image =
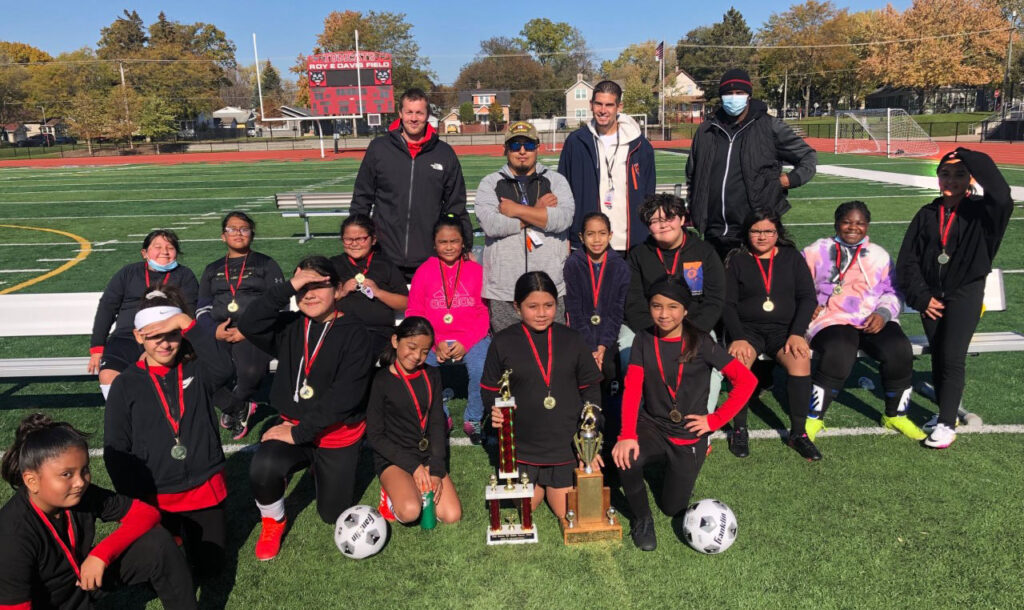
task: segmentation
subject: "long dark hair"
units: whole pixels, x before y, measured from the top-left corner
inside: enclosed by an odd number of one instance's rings
[[[393,334],[398,340],[410,337],[419,336],[429,336],[432,344],[435,336],[434,330],[431,324],[426,318],[419,316],[411,316],[405,318],[398,326]],[[389,344],[380,355],[379,360],[383,366],[394,365],[397,359],[397,352],[396,348]]]
[[[542,271],[534,271],[525,273],[519,277],[515,285],[514,292],[514,301],[516,305],[521,305],[524,300],[528,297],[530,293],[537,291],[546,292],[552,295],[557,300],[558,297],[556,284],[547,273]]]
[[[69,449],[78,448],[88,453],[87,435],[65,422],[54,422],[45,414],[36,413],[26,417],[20,422],[13,443],[4,454],[0,468],[3,477],[15,490],[23,485],[22,474],[27,471],[36,471],[47,461],[59,456]]]
[[[767,220],[773,224],[777,233],[777,246],[795,248],[795,244],[790,237],[782,221],[780,216],[773,211],[766,209],[755,209],[746,217],[743,223],[742,230],[743,241],[740,246],[729,252],[724,262],[725,266],[728,267],[734,254],[738,252],[747,253],[751,253],[750,242],[750,231],[755,224]]]
[[[174,231],[169,229],[154,229],[146,235],[143,241],[142,248],[144,250],[148,248],[156,237],[165,237],[176,250],[176,257],[183,254],[178,237]]]
[[[678,278],[665,275],[655,281],[647,290],[648,306],[655,296],[663,296],[681,304],[686,308],[688,315],[693,302],[692,295],[688,285]],[[685,315],[681,326],[683,345],[678,361],[682,364],[692,361],[696,355],[699,343],[704,337],[705,333],[691,324]]]
[[[456,230],[462,238],[462,255],[465,256],[469,251],[472,245],[472,241],[468,240],[464,232],[462,222],[453,214],[443,214],[434,225],[432,234],[435,239],[438,232],[444,228],[451,228]]]
[[[361,213],[350,214],[341,224],[339,232],[339,237],[343,237],[345,230],[350,226],[357,226],[366,230],[371,240],[376,238],[376,228],[373,219],[368,215]]]
[[[190,316],[194,315],[187,303],[181,290],[178,286],[170,285],[152,285],[145,289],[137,311],[153,307],[166,306],[177,307]],[[196,358],[195,351],[187,339],[182,337],[177,356],[177,361],[182,363],[190,361]]]
[[[255,221],[244,212],[240,211],[230,211],[222,220],[222,232],[226,230],[228,221],[232,218],[237,218],[248,224],[252,236],[255,236],[256,230],[256,226]]]

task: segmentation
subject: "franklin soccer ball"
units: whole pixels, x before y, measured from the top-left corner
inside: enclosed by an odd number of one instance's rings
[[[363,559],[376,554],[383,548],[388,536],[388,528],[387,523],[378,511],[370,506],[362,505],[356,505],[343,512],[337,520],[334,535],[335,544],[344,556],[353,559]]]
[[[685,514],[683,525],[685,540],[691,547],[699,552],[707,554],[718,554],[729,548],[736,539],[738,526],[736,518],[733,512],[726,504],[714,499],[703,499],[689,507]]]

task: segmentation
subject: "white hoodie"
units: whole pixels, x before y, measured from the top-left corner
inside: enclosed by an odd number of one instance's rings
[[[626,163],[630,143],[638,138],[642,133],[639,125],[631,116],[619,113],[617,119],[617,131],[618,145],[617,149],[614,134],[610,139],[611,143],[606,145],[603,137],[598,135],[595,122],[590,120],[588,127],[594,139],[596,150],[599,158],[600,200],[600,210],[610,218],[613,235],[610,245],[612,249],[621,251],[626,249],[629,235],[628,226],[629,211],[628,206],[628,175]],[[610,208],[606,203],[609,188],[613,183],[614,189]],[[610,182],[608,175],[609,161],[612,167]]]

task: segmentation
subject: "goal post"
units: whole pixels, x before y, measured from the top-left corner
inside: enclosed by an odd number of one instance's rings
[[[834,139],[834,152],[852,154],[884,154],[887,158],[904,156],[911,157],[930,156],[938,153],[938,146],[918,123],[903,108],[882,108],[884,109],[842,110],[836,112]]]

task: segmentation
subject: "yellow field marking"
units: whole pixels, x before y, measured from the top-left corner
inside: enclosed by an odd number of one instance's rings
[[[75,258],[54,269],[34,278],[2,290],[0,290],[0,295],[11,293],[33,285],[55,276],[66,271],[83,260],[91,253],[92,249],[90,242],[82,237],[68,232],[48,228],[14,225],[0,224],[0,228],[6,228],[41,231],[53,233],[68,237],[76,241],[81,247],[79,252]]]

